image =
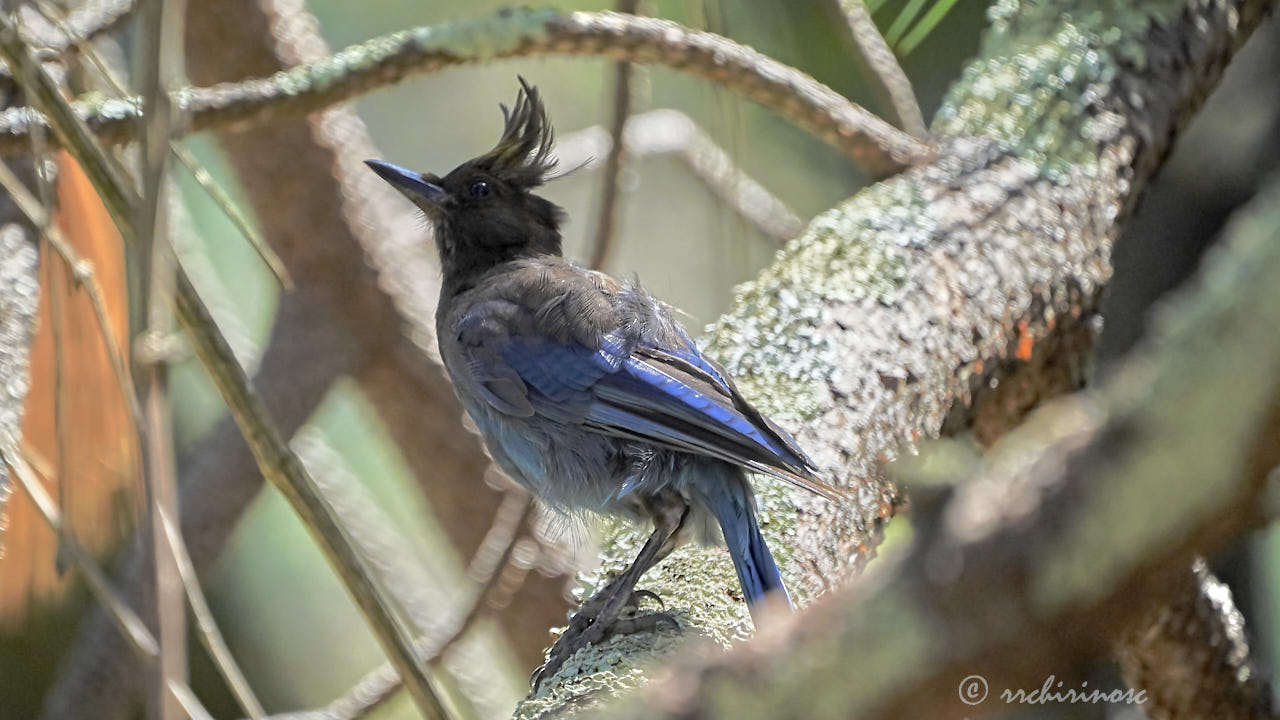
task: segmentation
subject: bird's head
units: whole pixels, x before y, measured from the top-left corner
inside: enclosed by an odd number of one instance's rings
[[[432,222],[447,281],[451,275],[478,273],[510,259],[562,252],[559,225],[564,211],[531,191],[544,182],[556,163],[551,153],[554,141],[553,128],[537,89],[520,77],[521,90],[512,109],[501,105],[505,120],[503,132],[496,146],[485,154],[463,163],[443,177],[428,173],[420,173],[378,160],[366,160],[367,165],[421,209]]]

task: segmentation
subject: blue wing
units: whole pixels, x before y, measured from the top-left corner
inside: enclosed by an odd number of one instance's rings
[[[598,348],[528,335],[501,335],[489,334],[483,352],[473,353],[472,374],[487,401],[497,410],[518,417],[540,416],[556,422],[581,424],[603,434],[661,445],[672,449],[715,458],[783,479],[834,500],[836,494],[818,479],[814,465],[789,435],[763,416],[741,397],[722,368],[700,355],[690,340],[685,348],[663,349],[641,345],[615,334],[604,334]]]

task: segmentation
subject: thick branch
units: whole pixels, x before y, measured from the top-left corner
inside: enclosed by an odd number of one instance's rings
[[[948,417],[962,416],[945,429],[967,426],[964,408],[985,405],[989,379],[1016,373],[1041,349],[1086,324],[1111,273],[1110,250],[1120,224],[1181,126],[1214,84],[1228,59],[1260,19],[1265,3],[1258,0],[1168,2],[1071,19],[1037,3],[1000,3],[980,57],[967,68],[938,115],[935,134],[943,137],[937,160],[868,189],[820,217],[756,280],[738,289],[735,307],[716,325],[708,350],[725,362],[747,395],[784,420],[832,477],[855,491],[856,502],[837,507],[759,483],[770,546],[784,549],[783,575],[804,603],[846,578],[865,562],[898,491],[876,471],[879,465],[922,439],[939,435]],[[683,548],[648,576],[671,610],[686,610],[687,629],[727,642],[747,625],[745,607],[731,600],[735,583],[724,559],[713,552]],[[544,698],[525,704],[528,717],[554,711],[570,699],[579,707],[602,689],[635,683],[629,674],[595,672],[621,656],[626,668],[672,648],[673,640],[646,636],[620,639],[578,656]],[[995,406],[1019,418],[1026,406],[1013,402]],[[634,546],[634,537],[618,530],[617,545]],[[625,560],[609,556],[607,568]]]
[[[774,717],[805,707],[807,717],[960,718],[1009,708],[1001,691],[1039,688],[1050,674],[1065,675],[1085,661],[1110,655],[1117,637],[1138,624],[1169,589],[1186,585],[1185,572],[1197,553],[1213,551],[1266,520],[1260,501],[1280,462],[1280,335],[1258,330],[1280,326],[1280,245],[1273,241],[1280,224],[1280,182],[1275,182],[1229,231],[1227,249],[1212,257],[1195,286],[1166,308],[1157,331],[1100,389],[1049,407],[997,445],[972,479],[944,507],[939,523],[891,576],[870,587],[829,597],[784,629],[744,652],[672,670],[678,679],[654,705],[629,717],[734,717],[729,708],[752,708],[751,717]],[[1224,696],[1199,686],[1210,668],[1190,666],[1185,690],[1198,693],[1209,718],[1262,717],[1262,708],[1223,705]],[[976,674],[983,680],[970,694],[968,683]]]
[[[549,11],[511,10],[488,19],[458,21],[435,27],[422,27],[369,40],[324,59],[267,78],[205,88],[191,88],[179,94],[180,106],[194,130],[243,126],[276,117],[306,114],[414,75],[491,60],[550,54],[602,56],[622,61],[661,65],[703,76],[782,114],[820,139],[835,146],[878,177],[888,176],[928,156],[927,146],[896,129],[805,74],[722,37],[709,33],[689,30],[671,21],[612,13],[571,13],[563,15]],[[77,109],[104,141],[118,143],[132,139],[138,107],[132,100],[108,100],[78,103]],[[40,119],[22,108],[0,114],[0,154],[25,149],[29,124]]]
[[[1229,588],[1212,575],[1203,559],[1198,559],[1184,573],[1167,601],[1125,634],[1117,655],[1128,686],[1146,691],[1148,700],[1142,709],[1149,720],[1268,720],[1278,715],[1269,681],[1251,662],[1244,617],[1236,607]]]

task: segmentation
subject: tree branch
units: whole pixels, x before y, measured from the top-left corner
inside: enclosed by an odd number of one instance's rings
[[[744,652],[675,666],[666,695],[613,717],[737,717],[728,708],[752,707],[752,717],[773,717],[805,707],[809,717],[959,718],[1000,709],[1002,689],[1039,688],[1049,675],[1069,673],[1084,661],[1109,655],[1117,638],[1142,621],[1168,589],[1185,583],[1186,569],[1198,552],[1211,552],[1268,520],[1260,501],[1280,464],[1280,336],[1257,329],[1280,326],[1280,244],[1273,242],[1280,223],[1280,181],[1275,181],[1228,231],[1227,246],[1208,261],[1196,284],[1167,306],[1152,337],[1097,390],[1058,402],[1001,441],[943,509],[935,531],[927,534],[895,571],[868,587],[838,592]],[[1257,717],[1252,708],[1215,705],[1209,717]],[[1186,678],[1186,691],[1202,692],[1203,665]],[[982,678],[976,693],[963,692],[974,675]]]
[[[446,652],[461,639],[490,604],[490,598],[512,559],[519,533],[531,514],[532,503],[527,491],[514,487],[507,495],[483,544],[469,565],[467,573],[476,586],[470,596],[449,612],[450,618],[433,631],[419,638],[415,644],[420,653],[431,663],[440,665]],[[383,664],[366,674],[351,689],[322,709],[274,716],[273,720],[358,720],[369,715],[395,696],[404,685],[389,664]]]
[[[192,338],[196,350],[245,437],[264,476],[278,488],[302,520],[353,597],[384,649],[403,678],[420,712],[431,718],[446,718],[437,681],[423,667],[410,642],[408,631],[398,619],[372,574],[365,559],[358,554],[348,534],[295,454],[288,447],[270,420],[260,397],[254,392],[226,342],[213,327],[213,321],[184,276],[177,277],[176,299],[178,319]]]
[[[241,708],[251,720],[263,720],[266,714],[243,672],[234,658],[214,618],[179,530],[171,518],[164,514],[162,521],[167,541],[175,557],[192,615],[195,619],[200,638],[218,672]]]
[[[781,550],[784,577],[802,605],[847,578],[869,559],[899,492],[876,468],[923,439],[968,426],[973,408],[990,407],[990,420],[1013,424],[1028,408],[1016,401],[989,406],[989,381],[1037,367],[1053,371],[1056,363],[1030,363],[1039,348],[1087,349],[1088,343],[1062,341],[1089,326],[1100,292],[1111,276],[1110,251],[1119,227],[1177,132],[1211,89],[1229,58],[1260,20],[1266,3],[1256,0],[1215,3],[1167,0],[1132,12],[1118,10],[1071,19],[1040,3],[1000,4],[980,57],[970,64],[939,112],[934,131],[941,139],[937,160],[870,188],[818,218],[758,279],[738,289],[734,306],[714,327],[707,351],[724,362],[747,396],[784,421],[825,470],[858,499],[844,506],[824,504],[765,483],[757,486],[770,545]],[[685,547],[649,574],[649,582],[686,626],[684,631],[727,643],[747,627],[746,609],[731,599],[736,584],[726,562],[713,551]],[[541,696],[524,704],[526,717],[553,714],[567,702],[578,708],[636,680],[625,671],[675,647],[674,637],[645,635],[614,640],[579,654]],[[635,546],[633,531],[617,529],[604,545]],[[1054,389],[1053,377],[1021,376],[1025,387]],[[628,560],[613,552],[604,558],[606,569],[619,567]]]
[[[1233,602],[1230,589],[1213,575],[1200,557],[1182,575],[1168,599],[1124,635],[1117,654],[1128,686],[1145,690],[1148,698],[1142,709],[1149,720],[1268,720],[1277,716],[1274,695],[1265,674],[1252,665],[1245,630],[1245,620]]]
[[[601,269],[607,260],[614,239],[617,224],[619,184],[625,158],[626,144],[622,138],[632,112],[632,77],[634,73],[634,65],[626,60],[614,63],[612,95],[613,99],[612,115],[609,121],[610,143],[605,160],[597,213],[593,247],[587,267]],[[617,0],[615,6],[619,13],[636,14],[640,0]]]
[[[468,20],[398,32],[358,44],[329,57],[265,78],[206,88],[192,88],[177,94],[182,113],[190,119],[191,130],[244,126],[277,117],[306,114],[414,75],[439,71],[449,67],[501,59],[549,54],[600,56],[637,63],[658,64],[699,75],[738,92],[783,115],[825,142],[832,144],[877,177],[888,176],[928,157],[929,148],[804,74],[714,33],[688,30],[670,21],[609,13],[557,13],[546,11],[510,10],[490,19]],[[119,143],[131,140],[138,110],[135,100],[103,100],[77,103],[77,110],[104,142]],[[0,155],[23,149],[30,123],[42,121],[25,108],[0,113]]]
[[[138,52],[141,67],[138,78],[146,116],[140,119],[139,170],[142,192],[134,212],[138,256],[142,266],[137,306],[145,308],[144,342],[174,335],[175,323],[172,309],[176,261],[170,239],[166,196],[170,138],[176,119],[171,93],[182,73],[181,46],[186,0],[140,0]],[[187,624],[177,546],[168,541],[164,520],[166,515],[177,516],[179,509],[169,393],[169,367],[165,359],[139,363],[141,385],[145,390],[145,431],[140,433],[147,501],[147,521],[142,534],[149,539],[155,602],[150,606],[161,654],[154,670],[150,708],[153,715],[164,720],[178,720],[184,715],[182,702],[167,692],[171,681],[188,679]]]
[[[170,140],[169,147],[175,157],[186,169],[237,230],[248,242],[284,289],[293,290],[293,284],[281,260],[267,244],[255,227],[241,214],[229,194],[218,184],[190,151],[176,141]],[[35,4],[42,14],[70,39],[73,48],[95,68],[102,79],[117,97],[127,96],[128,92],[109,64],[100,57],[87,38],[78,36],[70,25],[73,18],[63,17],[61,10],[45,0],[36,0]]]
[[[903,129],[915,137],[922,138],[927,136],[926,124],[909,79],[897,60],[896,56],[879,31],[864,0],[839,0],[839,7],[846,17],[851,32],[869,66],[873,70],[888,94]]]

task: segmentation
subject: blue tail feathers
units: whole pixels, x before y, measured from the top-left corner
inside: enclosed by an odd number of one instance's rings
[[[790,599],[776,563],[761,534],[750,488],[740,469],[721,465],[718,472],[711,472],[695,480],[694,489],[697,496],[718,521],[737,573],[746,600],[753,611],[767,593],[776,593],[790,605]]]

